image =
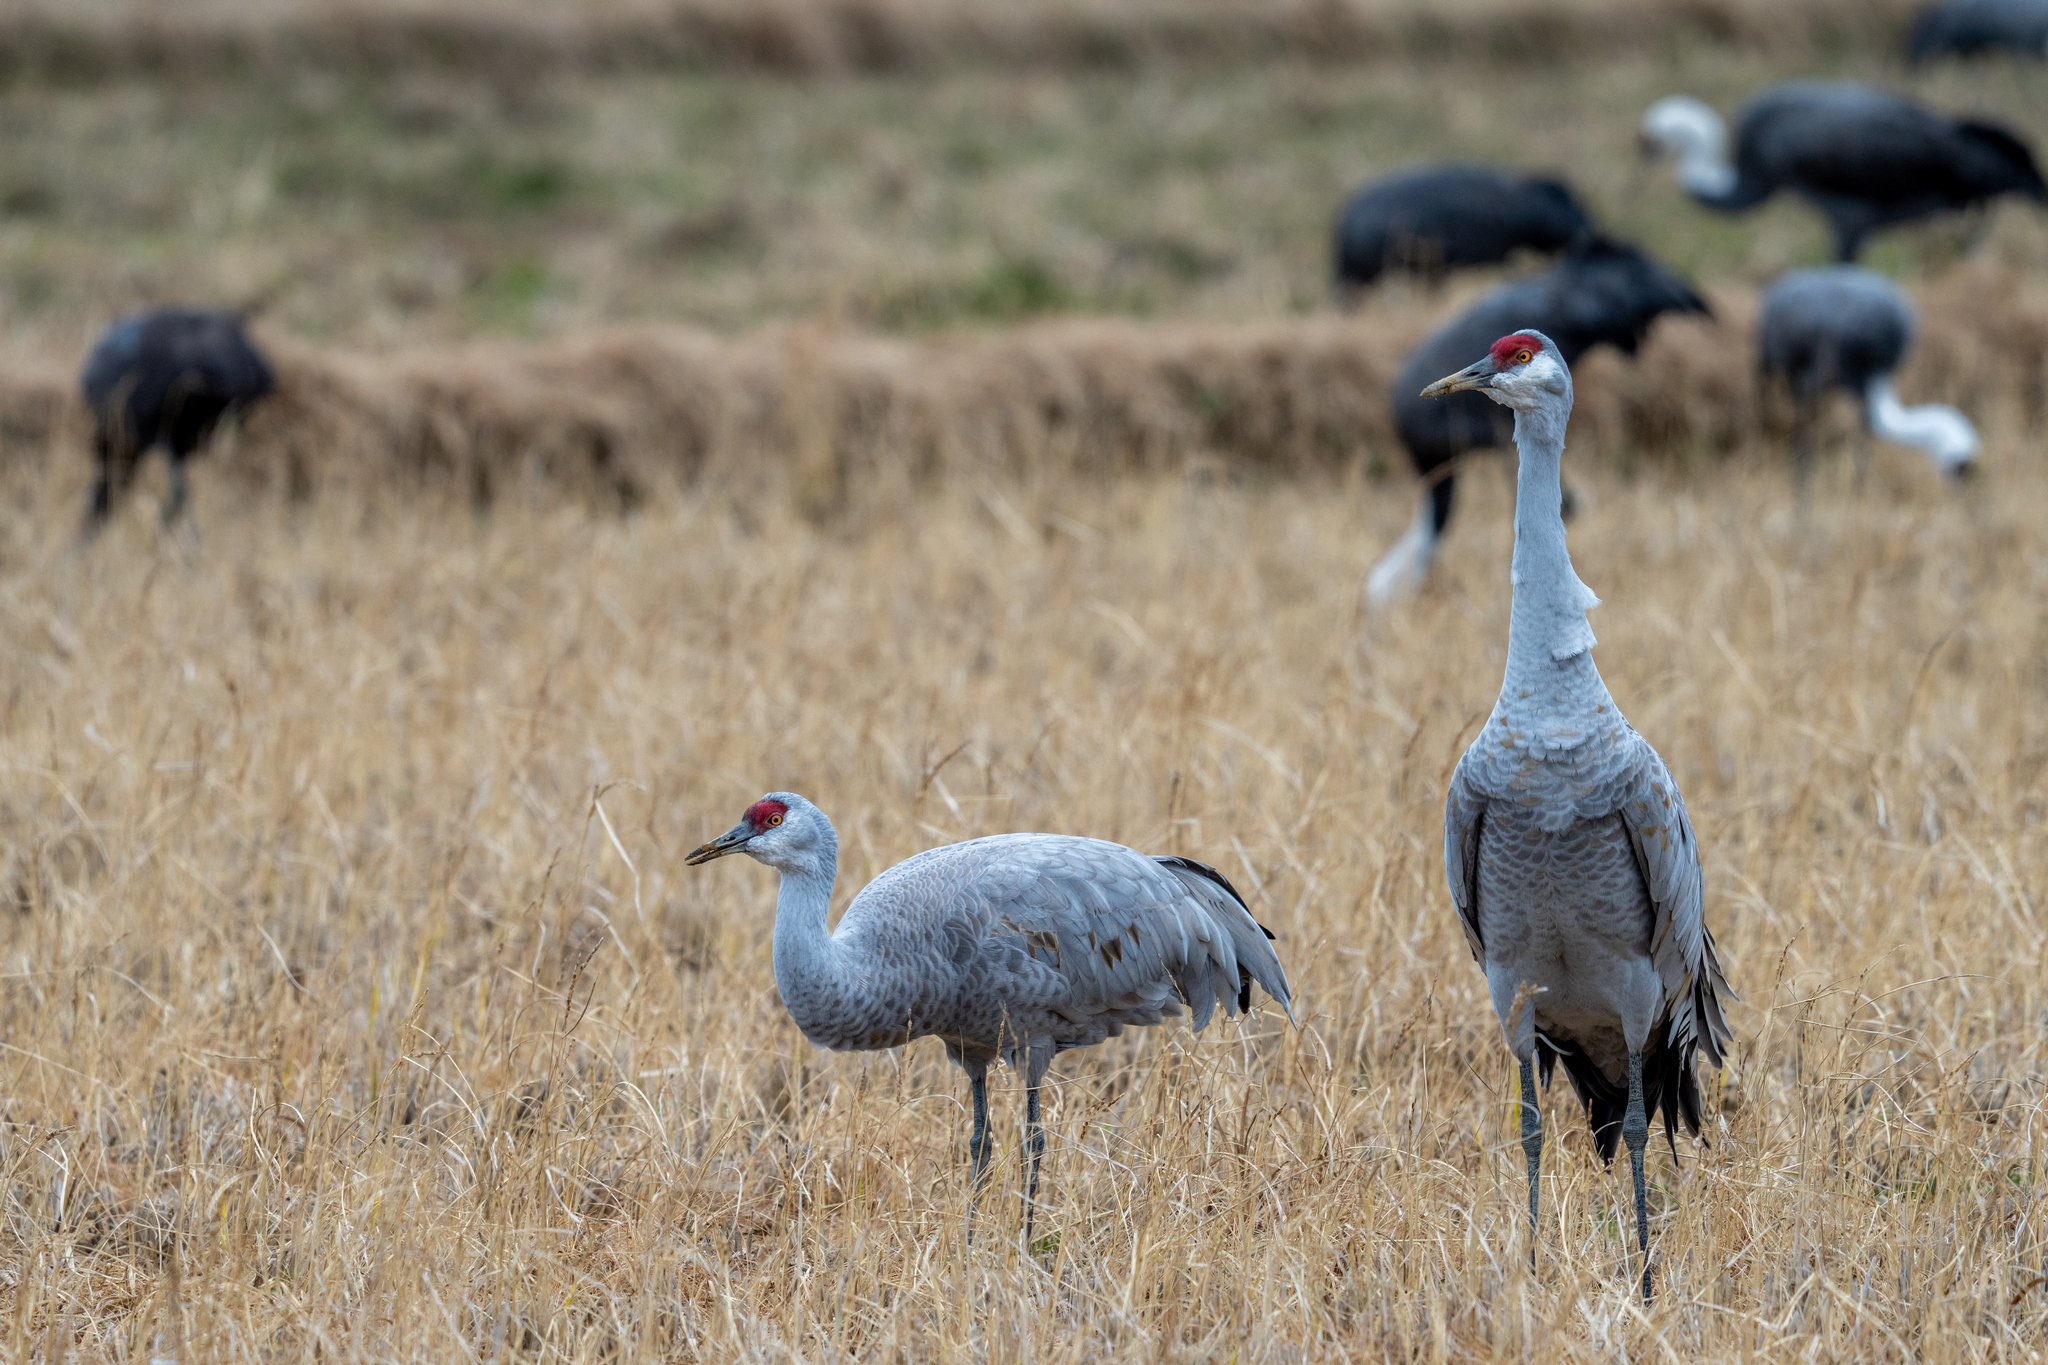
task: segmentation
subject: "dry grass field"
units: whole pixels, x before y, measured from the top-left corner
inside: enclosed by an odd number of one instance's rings
[[[1499,4],[922,0],[264,0],[246,5],[0,0],[0,976],[0,1359],[29,1362],[456,1361],[2037,1361],[2048,1355],[2048,549],[2048,230],[2030,207],[1885,236],[1871,259],[1914,291],[1927,323],[1903,390],[1964,405],[1987,437],[1982,477],[1957,490],[1892,448],[1857,493],[1838,449],[1802,504],[1748,379],[1755,286],[1826,251],[1818,220],[1791,203],[1737,221],[1700,213],[1632,153],[1639,109],[1676,88],[1728,105],[1756,84],[1808,72],[1875,80],[2048,137],[2043,70],[2009,62],[1901,73],[1884,47],[1907,5],[1691,0],[1665,33],[1650,0],[1512,0]],[[1625,1177],[1599,1167],[1564,1083],[1548,1096],[1545,1215],[1532,1271],[1511,1065],[1442,884],[1444,782],[1498,690],[1507,630],[1510,479],[1475,461],[1438,578],[1399,611],[1367,613],[1361,579],[1411,511],[1382,403],[1404,349],[1490,278],[1329,309],[1325,234],[1340,193],[1393,164],[1452,155],[1569,168],[1604,217],[1698,278],[1720,321],[1664,326],[1636,364],[1589,357],[1567,463],[1585,505],[1570,533],[1612,691],[1679,777],[1706,854],[1709,921],[1738,992],[1732,1065],[1707,1083],[1708,1141],[1651,1150],[1657,1302],[1639,1304]],[[1044,1208],[1021,1244],[1016,1078],[999,1072],[997,1178],[968,1240],[966,1089],[935,1041],[874,1055],[820,1054],[786,1018],[770,972],[774,876],[746,861],[688,870],[681,859],[769,788],[802,790],[839,822],[843,904],[880,869],[933,844],[1009,829],[1085,833],[1216,862],[1278,935],[1300,1013],[1139,1032],[1055,1065]],[[74,543],[88,469],[70,383],[87,338],[121,310],[164,300],[258,304],[286,389],[195,472],[196,536],[157,533],[161,469],[93,546]]]
[[[1695,476],[1580,471],[1593,503],[1572,531],[1612,687],[1681,778],[1705,847],[1712,921],[1742,997],[1734,1064],[1710,1087],[1711,1145],[1653,1157],[1660,1300],[1632,1301],[1622,1180],[1598,1167],[1561,1091],[1538,1265],[1530,1274],[1507,1058],[1441,888],[1443,780],[1497,689],[1506,629],[1507,482],[1479,469],[1440,582],[1400,615],[1363,616],[1359,576],[1406,509],[1331,477],[1248,483],[1193,475],[956,489],[845,531],[795,517],[771,480],[658,499],[627,520],[563,506],[535,484],[478,519],[453,500],[329,496],[299,510],[201,482],[201,544],[160,543],[139,506],[90,552],[68,551],[77,467],[9,477],[10,562],[0,589],[0,833],[4,838],[0,1331],[14,1360],[238,1360],[2037,1359],[2048,1314],[2043,1227],[2044,803],[2048,475],[2009,413],[1994,410],[1985,479],[1958,497],[1894,451],[1860,499],[1835,464],[1798,515],[1782,467],[1758,453]],[[777,1006],[770,970],[771,875],[746,863],[685,871],[680,857],[772,787],[806,791],[840,822],[846,897],[880,868],[930,844],[1002,829],[1080,831],[1217,860],[1281,937],[1303,1018],[1140,1034],[1057,1066],[1048,1203],[1030,1253],[1016,1245],[1016,1093],[998,1095],[1007,1188],[966,1243],[963,1089],[934,1042],[865,1057],[809,1049]]]

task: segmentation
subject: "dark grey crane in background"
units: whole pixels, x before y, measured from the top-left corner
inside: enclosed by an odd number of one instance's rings
[[[1711,107],[1689,96],[1673,95],[1647,109],[1641,129],[1646,151],[1676,157],[1678,181],[1699,203],[1727,213],[1752,209],[1782,189],[1792,189],[1813,204],[1833,226],[1838,260],[1853,262],[1870,232],[1947,211],[1974,208],[2010,193],[2048,204],[2048,190],[2028,145],[2004,126],[1973,119],[1953,119],[1886,92],[1850,83],[1801,81],[1774,86],[1749,101],[1738,119],[1732,162],[1725,123]]]
[[[1891,378],[1910,348],[1917,323],[1909,299],[1893,282],[1867,268],[1840,265],[1789,272],[1765,294],[1758,329],[1759,370],[1766,380],[1786,384],[1796,405],[1795,454],[1802,485],[1811,468],[1811,427],[1821,401],[1834,389],[1845,389],[1859,399],[1866,433],[1921,449],[1944,475],[1958,477],[1972,469],[1980,448],[1979,435],[1963,413],[1944,405],[1902,406]],[[1854,480],[1861,486],[1868,443],[1858,441]]]
[[[1696,1052],[1718,1068],[1730,1037],[1720,1001],[1729,992],[1704,915],[1702,864],[1686,806],[1666,763],[1622,715],[1591,657],[1595,639],[1585,614],[1600,601],[1574,573],[1560,511],[1561,463],[1573,397],[1569,368],[1553,340],[1527,328],[1495,340],[1478,361],[1429,385],[1424,397],[1471,393],[1512,410],[1518,462],[1507,657],[1502,688],[1487,723],[1453,770],[1443,826],[1446,875],[1459,920],[1519,1067],[1532,1244],[1538,1220],[1542,1125],[1534,1072],[1548,1082],[1560,1061],[1588,1113],[1597,1151],[1609,1163],[1622,1142],[1630,1151],[1645,1301],[1652,1293],[1644,1160],[1650,1114],[1661,1110],[1674,1153],[1677,1127],[1700,1134],[1701,1098],[1693,1070]]]
[[[1709,316],[1709,308],[1688,283],[1628,243],[1604,236],[1584,240],[1548,271],[1497,288],[1440,329],[1410,354],[1395,382],[1391,398],[1396,428],[1425,489],[1410,529],[1377,563],[1367,578],[1368,597],[1375,605],[1388,603],[1419,584],[1432,565],[1454,504],[1456,462],[1464,453],[1507,445],[1513,429],[1510,414],[1478,393],[1460,393],[1443,402],[1418,397],[1421,387],[1509,330],[1529,326],[1550,335],[1569,365],[1594,346],[1611,345],[1632,356],[1660,317],[1668,313]]]
[[[991,836],[924,851],[880,874],[855,897],[833,931],[825,923],[838,863],[837,833],[823,812],[800,795],[774,791],[754,802],[734,829],[687,855],[691,866],[742,852],[780,872],[772,962],[781,1000],[807,1040],[834,1050],[883,1050],[935,1035],[971,1081],[974,1126],[969,1146],[977,1188],[993,1153],[986,1094],[987,1068],[999,1059],[1025,1072],[1028,1166],[1024,1197],[1027,1244],[1045,1139],[1040,1114],[1040,1084],[1056,1052],[1098,1044],[1132,1025],[1155,1025],[1188,1009],[1191,1030],[1201,1031],[1219,1004],[1228,1015],[1249,1010],[1255,982],[1292,1014],[1288,980],[1264,930],[1224,875],[1207,865],[1177,856],[1153,856],[1094,838],[1028,833]]]
[[[1342,208],[1335,230],[1335,278],[1340,291],[1354,291],[1373,284],[1388,270],[1417,274],[1437,285],[1449,270],[1504,261],[1521,249],[1553,255],[1594,229],[1571,189],[1559,180],[1488,167],[1450,164],[1412,168],[1391,174],[1360,189]]]
[[[169,461],[170,491],[161,518],[168,529],[184,514],[189,494],[185,462],[206,443],[223,418],[274,392],[275,375],[235,314],[181,309],[157,309],[132,315],[111,326],[91,351],[80,379],[84,398],[94,418],[97,476],[84,528],[89,538],[108,518],[144,455],[161,445]]]
[[[1949,0],[1928,6],[1917,18],[1908,40],[1908,60],[1916,65],[1943,57],[1975,57],[1996,51],[2007,51],[2037,58],[2048,57],[2048,0]]]

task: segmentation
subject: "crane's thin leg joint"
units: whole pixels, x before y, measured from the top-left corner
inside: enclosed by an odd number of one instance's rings
[[[1028,1164],[1023,1204],[1025,1219],[1024,1235],[1027,1250],[1030,1245],[1041,1159],[1046,1145],[1046,1139],[1041,1117],[1039,1085],[1034,1083],[1026,1089],[1026,1116]]]
[[[1649,1256],[1647,1202],[1644,1165],[1649,1129],[1645,1108],[1640,1054],[1631,1053],[1629,1057],[1629,1100],[1621,1134],[1629,1152],[1633,1177],[1639,1248],[1643,1256],[1642,1294],[1646,1303],[1651,1300],[1653,1292],[1652,1271]]]
[[[1530,1264],[1533,1271],[1536,1263],[1536,1235],[1539,1224],[1539,1181],[1543,1140],[1541,1111],[1538,1103],[1533,1058],[1524,1058],[1520,1065],[1521,1139],[1526,1158],[1529,1191],[1530,1243]]]

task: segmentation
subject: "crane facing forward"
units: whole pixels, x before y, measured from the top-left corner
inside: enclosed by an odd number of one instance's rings
[[[1527,1161],[1532,1242],[1537,1224],[1542,1129],[1533,1069],[1539,1062],[1546,1084],[1560,1061],[1588,1112],[1597,1150],[1611,1164],[1618,1140],[1627,1143],[1632,1166],[1644,1299],[1652,1295],[1644,1166],[1649,1112],[1661,1110],[1674,1153],[1677,1126],[1699,1134],[1701,1102],[1693,1068],[1696,1050],[1718,1068],[1729,1036],[1720,1001],[1728,989],[1704,920],[1701,858],[1684,803],[1664,761],[1622,716],[1591,658],[1595,638],[1584,614],[1599,602],[1573,571],[1559,507],[1561,455],[1573,396],[1570,372],[1554,341],[1535,331],[1501,337],[1481,360],[1428,386],[1426,396],[1476,391],[1513,410],[1519,459],[1508,652],[1503,687],[1492,714],[1453,772],[1445,815],[1445,870],[1459,919],[1520,1069],[1523,1144]]]
[[[1900,403],[1891,378],[1914,340],[1915,315],[1904,293],[1887,278],[1863,267],[1841,265],[1789,271],[1765,295],[1758,329],[1759,369],[1765,379],[1785,382],[1796,404],[1795,460],[1802,484],[1811,470],[1811,426],[1819,403],[1833,387],[1852,392],[1863,406],[1866,432],[1922,450],[1945,476],[1961,477],[1972,469],[1981,444],[1974,426],[1956,408],[1935,404],[1906,407]],[[1861,486],[1868,443],[1858,440],[1854,480]]]
[[[1188,858],[1148,855],[1102,840],[1040,833],[995,835],[927,850],[883,872],[858,894],[830,933],[825,922],[838,859],[836,832],[824,813],[800,795],[774,791],[755,802],[732,830],[687,855],[693,866],[741,851],[781,873],[773,942],[774,973],[782,1001],[808,1041],[832,1050],[878,1050],[935,1035],[970,1079],[973,1117],[970,1151],[978,1189],[993,1151],[986,1092],[987,1068],[999,1059],[1024,1071],[1028,1165],[1024,1199],[1027,1243],[1045,1139],[1040,1116],[1040,1084],[1056,1052],[1101,1043],[1131,1025],[1153,1025],[1188,1008],[1192,1031],[1202,1030],[1219,1004],[1230,1015],[1249,1010],[1255,982],[1292,1014],[1289,984],[1265,931],[1221,872]]]
[[[1395,427],[1424,486],[1409,531],[1383,555],[1367,576],[1368,599],[1377,606],[1392,602],[1419,584],[1431,569],[1453,509],[1458,459],[1467,452],[1504,445],[1510,438],[1511,425],[1502,411],[1474,392],[1437,403],[1416,396],[1418,387],[1507,331],[1528,324],[1551,334],[1568,365],[1593,346],[1610,345],[1632,356],[1663,313],[1710,315],[1708,307],[1685,281],[1627,242],[1603,236],[1580,239],[1550,270],[1499,287],[1433,333],[1406,358],[1390,395]]]
[[[1821,211],[1835,231],[1839,261],[1855,261],[1864,238],[1874,230],[1939,213],[1981,205],[2010,192],[2048,205],[2048,190],[2027,144],[2003,126],[1978,120],[1954,120],[1887,92],[1851,83],[1794,81],[1769,88],[1749,102],[1739,117],[1731,165],[1726,126],[1713,108],[1690,96],[1675,95],[1657,101],[1645,112],[1641,132],[1646,150],[1677,157],[1678,181],[1703,206],[1735,213],[1756,207],[1780,189],[1794,189]]]
[[[81,377],[81,390],[94,418],[97,477],[84,529],[88,538],[107,520],[142,456],[158,444],[165,448],[170,466],[170,493],[161,516],[167,529],[184,513],[189,492],[185,463],[208,439],[223,418],[274,392],[274,373],[234,314],[178,309],[159,309],[131,315],[110,327],[92,349]]]

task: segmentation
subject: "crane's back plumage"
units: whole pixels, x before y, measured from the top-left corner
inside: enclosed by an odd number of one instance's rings
[[[1362,188],[1343,207],[1336,226],[1336,275],[1340,284],[1367,286],[1390,268],[1437,276],[1451,269],[1504,261],[1520,249],[1554,254],[1594,229],[1570,188],[1558,179],[1530,176],[1497,168],[1453,164],[1412,168],[1386,176]]]
[[[1758,359],[1763,374],[1784,379],[1796,395],[1806,399],[1832,387],[1843,387],[1862,397],[1872,380],[1894,373],[1910,346],[1915,332],[1915,316],[1909,300],[1895,284],[1872,271],[1857,266],[1831,266],[1790,271],[1764,294],[1758,326]]]
[[[859,991],[784,1000],[806,1035],[824,1047],[882,1047],[920,1036],[939,1036],[965,1054],[1011,1058],[1021,1047],[1084,1047],[1189,1010],[1191,1029],[1202,1029],[1220,1004],[1231,1015],[1247,1007],[1254,981],[1285,1006],[1291,1001],[1286,976],[1263,931],[1221,874],[1191,860],[1154,858],[1102,840],[1047,834],[1006,834],[927,850],[883,872],[856,897],[833,934],[834,946],[862,962]]]
[[[1947,0],[1927,6],[1918,17],[1908,40],[1908,59],[1916,64],[1944,56],[1975,57],[1999,49],[2037,58],[2048,56],[2048,0]]]
[[[182,458],[191,448],[176,449],[186,432],[201,440],[214,421],[230,408],[250,403],[272,392],[276,383],[270,367],[234,315],[193,310],[159,309],[133,315],[111,326],[91,351],[81,377],[81,392],[103,429],[115,428],[138,451],[162,440],[173,443],[174,453]]]

